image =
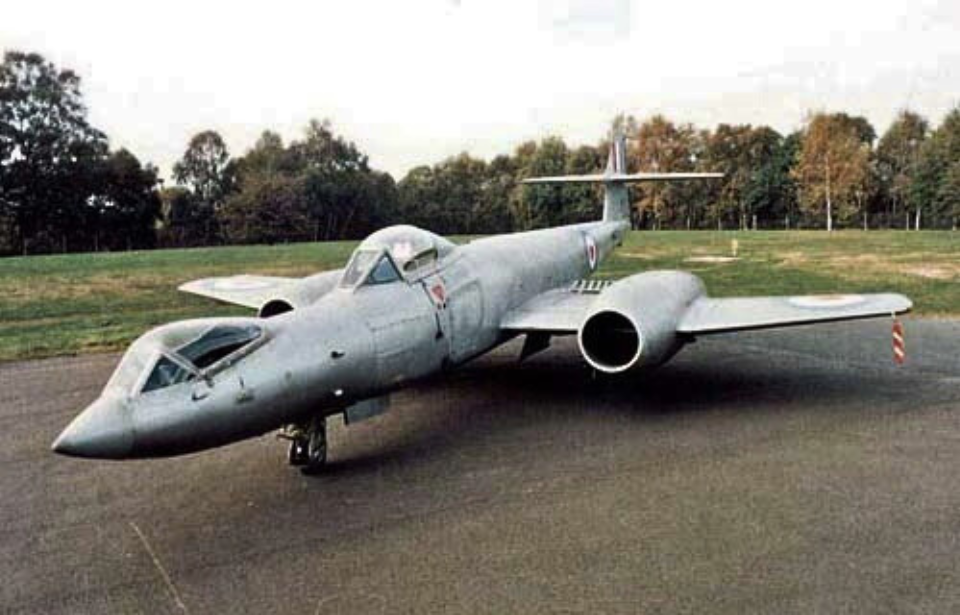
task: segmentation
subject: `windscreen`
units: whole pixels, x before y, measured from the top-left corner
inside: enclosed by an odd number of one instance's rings
[[[141,343],[134,343],[126,353],[105,387],[105,391],[111,390],[125,395],[130,393],[147,367],[154,355],[154,349]]]
[[[371,272],[367,279],[366,284],[384,284],[400,280],[400,276],[392,262],[385,254]]]
[[[374,250],[357,250],[354,254],[344,272],[340,285],[343,287],[352,287],[356,285],[372,263],[379,252]]]

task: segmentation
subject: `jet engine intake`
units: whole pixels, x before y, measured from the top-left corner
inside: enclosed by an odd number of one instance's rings
[[[690,304],[705,293],[704,286],[697,277],[685,272],[673,271],[654,271],[634,275],[618,281],[602,291],[589,311],[578,332],[578,342],[582,355],[591,366],[604,373],[620,373],[632,368],[655,367],[670,359],[687,341],[676,334],[677,324]]]
[[[270,318],[294,310],[292,303],[284,299],[271,299],[262,305],[258,312],[258,317],[263,318]]]
[[[342,270],[334,270],[319,273],[300,279],[295,287],[283,289],[275,296],[264,302],[258,311],[258,317],[263,318],[269,318],[311,305],[335,288],[342,274]]]

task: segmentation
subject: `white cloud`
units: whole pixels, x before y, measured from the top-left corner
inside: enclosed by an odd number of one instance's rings
[[[370,154],[374,164],[399,175],[416,163],[430,163],[465,149],[485,157],[506,151],[523,139],[556,132],[573,141],[596,141],[615,112],[624,111],[644,115],[658,110],[682,120],[710,125],[720,121],[768,123],[784,131],[798,125],[810,108],[843,108],[867,114],[880,130],[907,102],[936,121],[960,99],[960,6],[954,1],[915,0],[771,2],[767,0],[730,0],[720,3],[638,0],[410,0],[406,2],[329,0],[322,2],[189,1],[76,3],[65,0],[35,0],[6,7],[0,26],[0,47],[34,49],[81,73],[94,122],[121,144],[166,168],[180,155],[191,133],[209,127],[222,131],[234,152],[243,152],[264,128],[274,128],[293,138],[310,117],[326,117]]]

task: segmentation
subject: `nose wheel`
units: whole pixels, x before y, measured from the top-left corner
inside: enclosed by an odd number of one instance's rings
[[[319,416],[313,418],[305,424],[291,425],[286,428],[282,436],[290,441],[288,453],[288,461],[290,465],[300,467],[302,472],[306,474],[312,474],[321,471],[326,464],[327,454],[326,417]]]

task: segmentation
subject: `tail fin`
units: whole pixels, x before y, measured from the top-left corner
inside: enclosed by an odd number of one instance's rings
[[[630,222],[630,203],[627,182],[620,182],[606,181],[604,186],[603,222],[625,221]],[[622,132],[616,131],[612,139],[606,169],[604,175],[609,177],[626,175],[627,171],[626,158],[627,149],[626,138]]]
[[[630,205],[628,187],[628,183],[675,181],[723,178],[723,173],[641,173],[631,174],[627,173],[626,156],[627,151],[625,134],[618,132],[613,135],[605,173],[597,175],[576,175],[530,178],[521,181],[526,184],[571,183],[601,183],[604,187],[604,197],[603,222],[630,222]]]

